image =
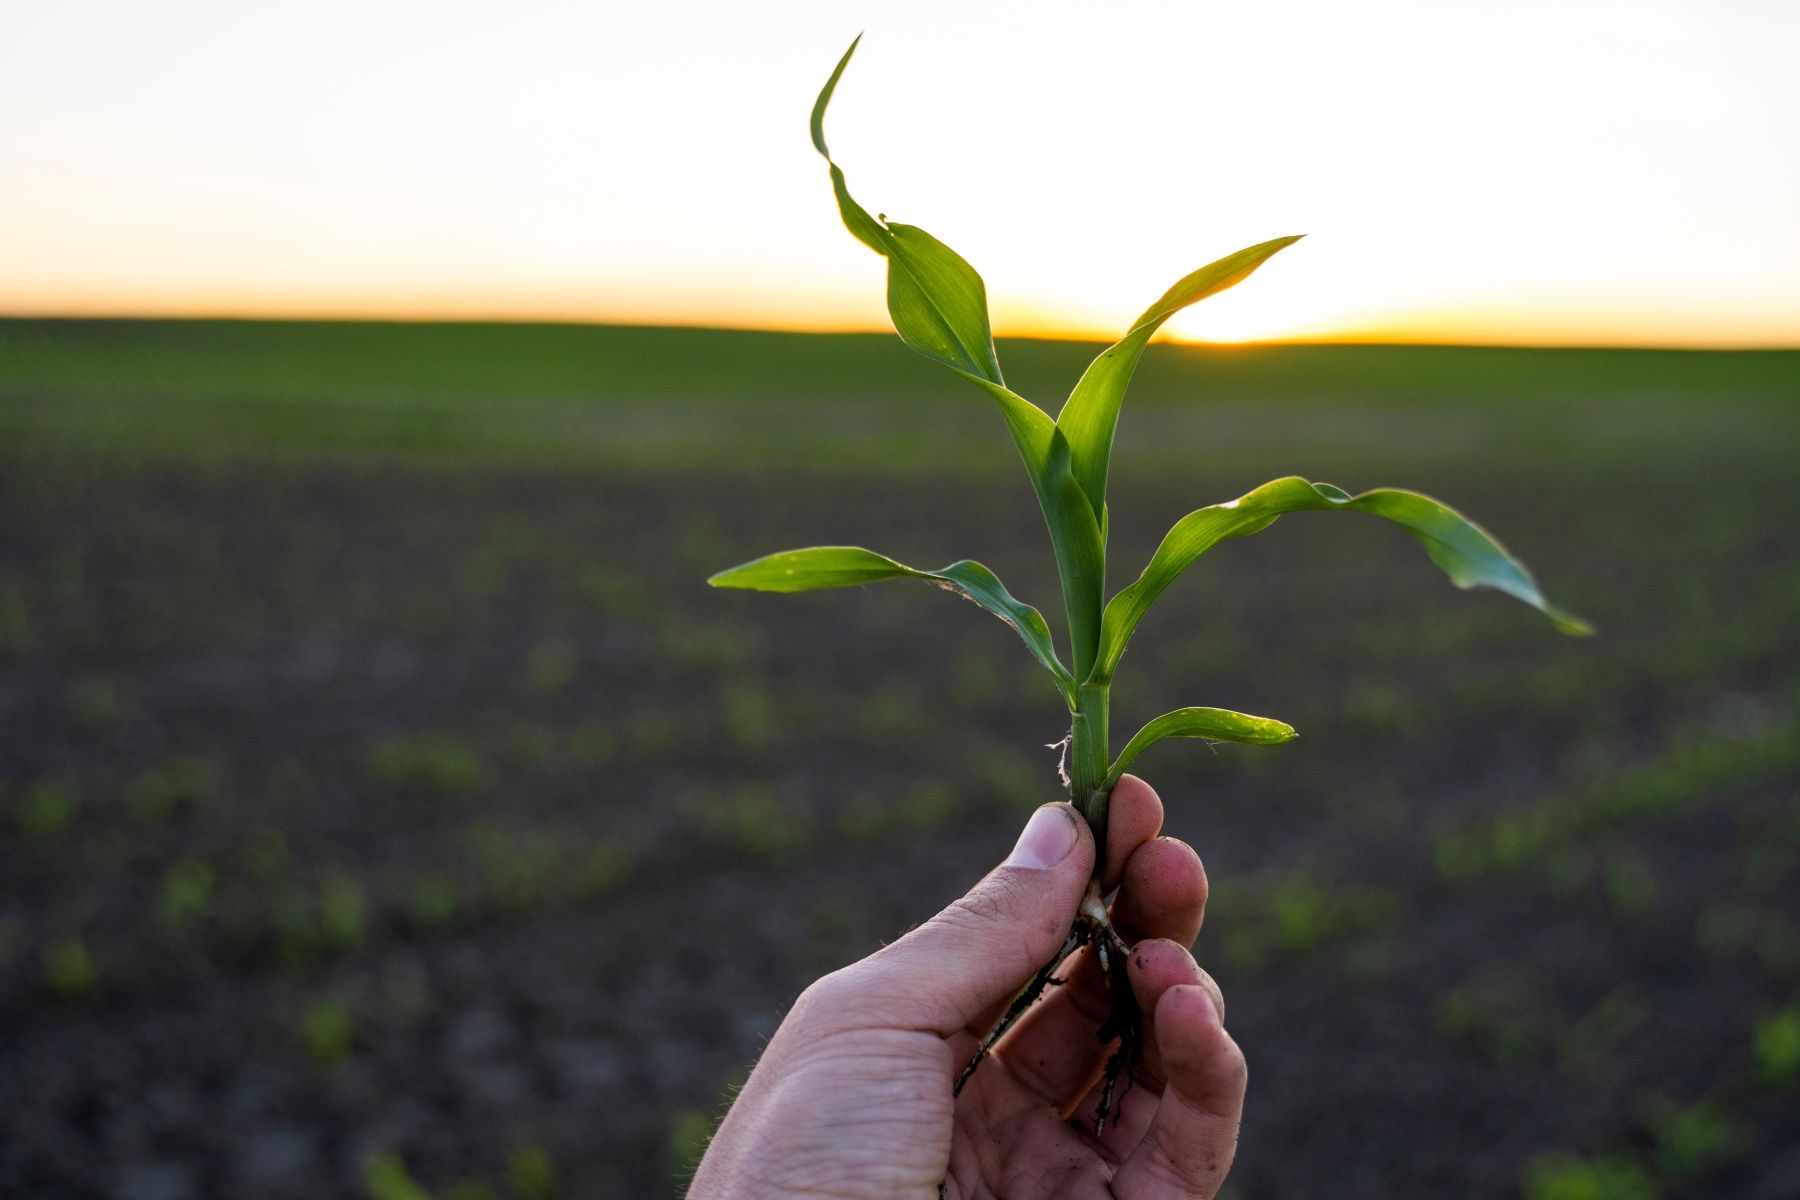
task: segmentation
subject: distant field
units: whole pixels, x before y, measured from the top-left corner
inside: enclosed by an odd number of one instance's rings
[[[1052,796],[1060,708],[1012,636],[973,607],[901,584],[787,599],[705,589],[708,572],[784,545],[855,542],[928,566],[974,555],[1048,613],[1056,608],[1041,522],[991,406],[888,338],[542,326],[0,321],[0,1194],[65,1197],[402,1195],[407,1178],[437,1197],[673,1196],[726,1096],[800,986],[926,917],[1006,851],[1026,810]],[[1132,645],[1115,696],[1119,733],[1176,704],[1215,704],[1292,720],[1303,736],[1287,747],[1158,747],[1139,764],[1210,868],[1212,900],[1197,954],[1220,979],[1252,1072],[1252,1104],[1229,1197],[1673,1200],[1794,1194],[1800,1116],[1800,353],[1160,347],[1124,415],[1111,518],[1120,577],[1140,564],[1172,519],[1279,474],[1429,489],[1482,521],[1537,568],[1554,598],[1599,623],[1597,640],[1564,640],[1511,600],[1451,589],[1402,534],[1348,514],[1299,514],[1219,550],[1173,587]],[[1015,387],[1054,406],[1096,347],[1021,341],[1000,348]]]
[[[679,329],[538,325],[0,320],[0,436],[16,442],[202,456],[224,453],[317,451],[552,463],[746,459],[754,467],[795,457],[901,467],[937,463],[982,470],[1005,444],[984,398],[884,335],[815,335]],[[1742,352],[1309,346],[1254,348],[1166,346],[1149,356],[1134,385],[1125,450],[1176,455],[1223,440],[1222,450],[1346,441],[1372,451],[1397,438],[1531,445],[1584,437],[1636,445],[1682,427],[1710,442],[1734,439],[1770,420],[1800,429],[1800,351]],[[1053,411],[1099,346],[1059,341],[1003,342],[1002,353],[1011,386]]]

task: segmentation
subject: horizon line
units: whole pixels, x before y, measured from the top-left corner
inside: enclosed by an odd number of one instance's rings
[[[135,311],[0,310],[0,322],[235,323],[241,324],[546,327],[625,329],[811,336],[898,337],[892,327],[804,327],[758,324],[614,320],[561,315],[446,315],[442,314],[201,312],[151,313]],[[1153,341],[1158,345],[1211,350],[1340,347],[1690,352],[1697,353],[1779,353],[1800,351],[1800,338],[1781,342],[1755,341],[1698,344],[1664,341],[1548,341],[1523,338],[1515,340],[1346,334],[1207,340],[1160,333]],[[1066,342],[1079,345],[1106,346],[1118,339],[1054,329],[1027,332],[995,332],[995,341]]]

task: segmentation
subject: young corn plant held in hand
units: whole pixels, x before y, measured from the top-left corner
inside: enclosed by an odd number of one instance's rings
[[[1070,662],[1066,666],[1040,611],[1014,597],[988,568],[966,559],[935,570],[916,569],[864,548],[825,545],[773,554],[721,572],[708,580],[713,586],[784,593],[846,587],[894,579],[920,579],[960,593],[1010,626],[1050,677],[1069,715],[1066,787],[1097,841],[1096,873],[1102,868],[1109,796],[1115,783],[1143,750],[1168,737],[1269,745],[1291,740],[1296,732],[1282,721],[1211,707],[1185,707],[1154,718],[1112,754],[1109,733],[1110,692],[1116,669],[1137,626],[1158,596],[1189,566],[1218,542],[1262,531],[1284,514],[1303,511],[1358,512],[1384,518],[1409,532],[1458,588],[1493,587],[1537,608],[1566,634],[1590,633],[1585,622],[1547,602],[1528,570],[1481,528],[1444,504],[1410,490],[1378,489],[1356,494],[1294,476],[1276,479],[1232,500],[1197,509],[1175,523],[1136,579],[1110,598],[1104,596],[1109,459],[1124,392],[1147,345],[1172,314],[1239,283],[1298,237],[1281,237],[1241,250],[1181,278],[1086,369],[1055,418],[1006,386],[991,335],[983,280],[966,260],[922,229],[869,214],[852,196],[824,138],[823,120],[835,88],[857,47],[854,41],[826,82],[811,113],[811,141],[827,163],[841,218],[853,236],[887,260],[887,303],[896,330],[906,344],[984,390],[996,405],[1017,447],[1049,529],[1067,625]],[[1096,877],[1061,950],[1018,995],[956,1080],[958,1092],[992,1046],[1052,982],[1059,963],[1083,945],[1091,945],[1109,986],[1111,1015],[1096,1032],[1101,1041],[1119,1043],[1106,1066],[1095,1126],[1104,1126],[1119,1078],[1130,1079],[1140,1046],[1142,1020],[1125,973],[1127,948],[1113,928]]]

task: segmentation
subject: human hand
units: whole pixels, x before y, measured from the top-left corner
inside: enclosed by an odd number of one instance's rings
[[[1132,949],[1128,973],[1147,1022],[1143,1056],[1101,1137],[1092,1136],[1096,1083],[1110,1050],[1094,1037],[1108,1010],[1101,971],[1086,947],[1064,966],[1065,985],[1053,989],[1010,1031],[956,1099],[951,1084],[1008,1001],[1062,945],[1092,874],[1095,849],[1086,824],[1069,804],[1047,805],[1035,812],[1008,860],[935,918],[868,958],[828,975],[806,990],[777,1031],[704,1156],[688,1195],[691,1200],[756,1200],[793,1197],[1035,1200],[1039,1198],[1150,1200],[1215,1196],[1233,1159],[1247,1074],[1241,1052],[1222,1027],[1223,997],[1185,948],[1199,932],[1206,895],[1205,872],[1191,847],[1159,836],[1163,806],[1150,786],[1128,775],[1115,788],[1110,807],[1104,889],[1119,888],[1111,916]]]

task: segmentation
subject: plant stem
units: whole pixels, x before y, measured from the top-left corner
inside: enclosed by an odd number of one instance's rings
[[[1071,800],[1087,821],[1096,843],[1096,874],[1102,870],[1105,859],[1105,838],[1110,790],[1105,784],[1109,766],[1109,705],[1110,683],[1087,683],[1079,688],[1071,732]]]

